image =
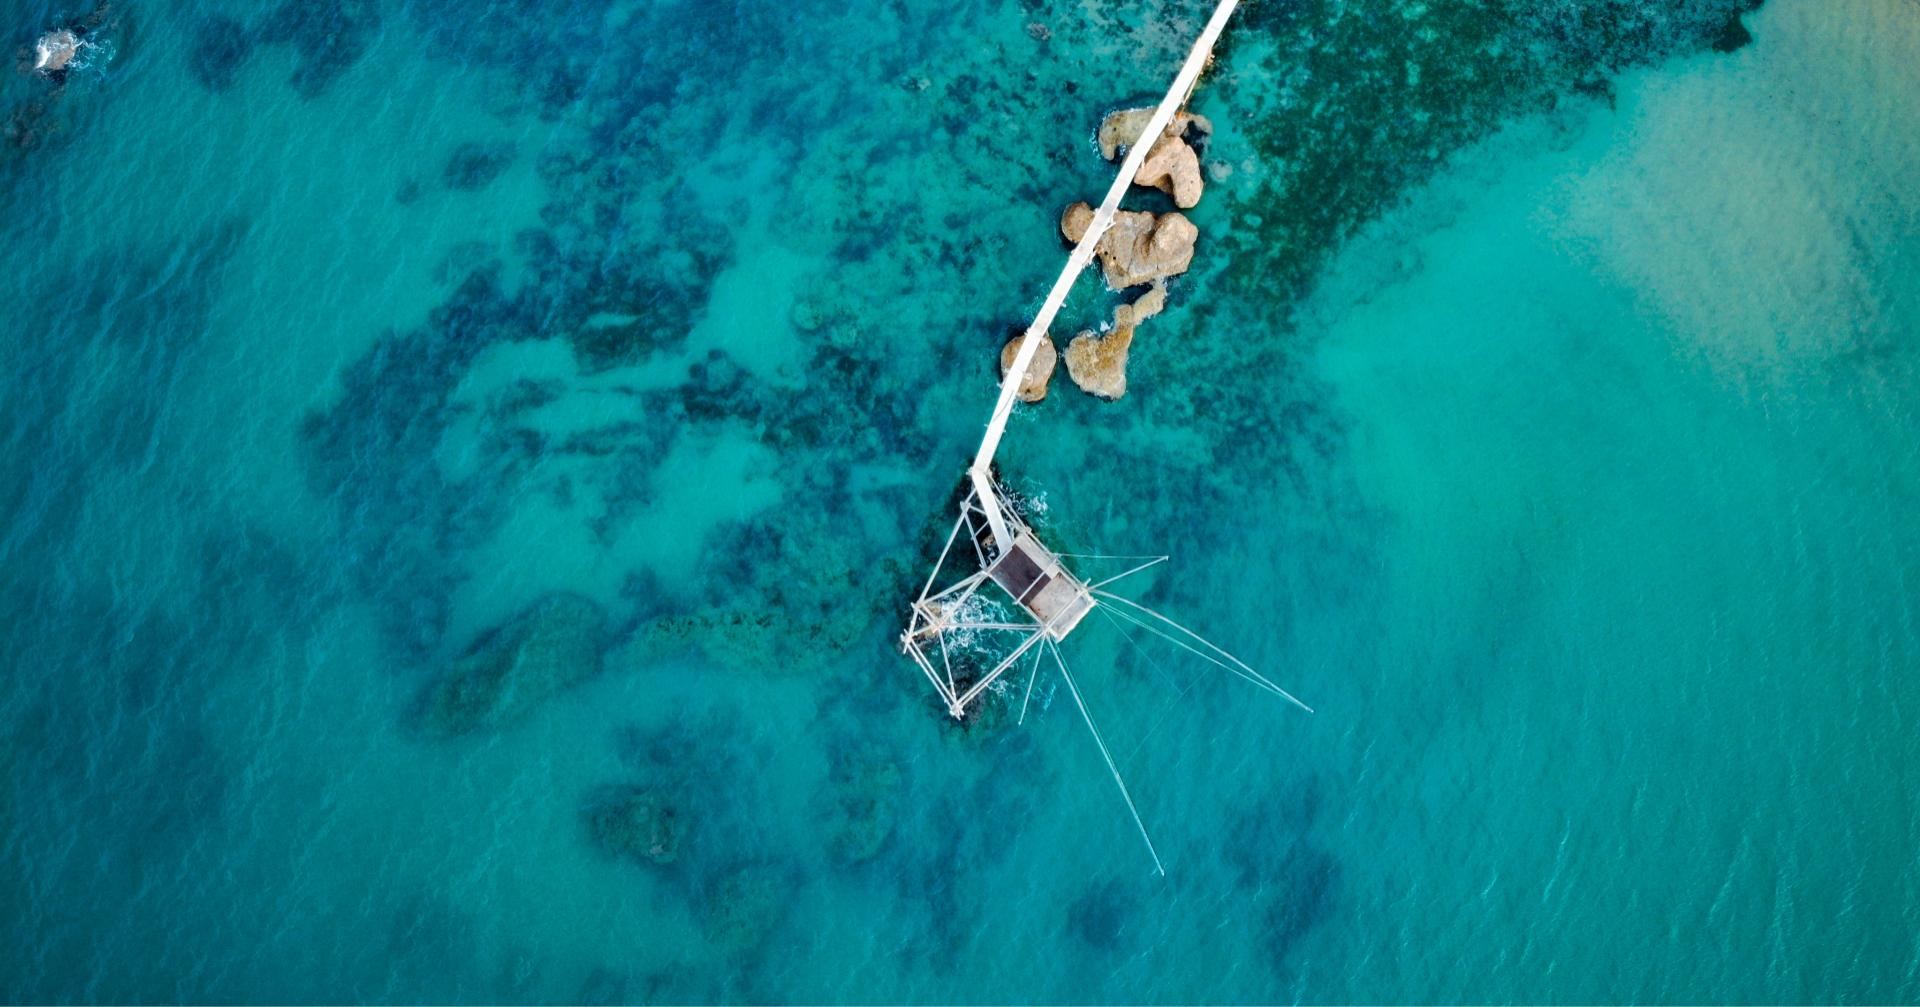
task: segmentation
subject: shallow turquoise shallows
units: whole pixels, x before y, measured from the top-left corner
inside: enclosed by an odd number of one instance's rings
[[[1920,986],[1920,6],[1909,0],[1246,1],[1193,104],[1212,120],[1195,263],[1137,335],[1118,402],[1081,394],[1061,368],[1044,403],[1019,407],[998,463],[1049,542],[1072,554],[1172,554],[1125,589],[1236,653],[1315,707],[1307,714],[1097,612],[1064,648],[1168,871],[1159,877],[1057,671],[1009,680],[972,721],[955,725],[895,643],[994,397],[998,349],[1037,307],[1065,256],[1058,214],[1112,177],[1092,138],[1103,113],[1156,98],[1212,6],[1199,0],[819,0],[117,2],[103,14],[23,0],[0,5],[11,46],[62,24],[81,27],[87,65],[59,84],[21,71],[0,84],[0,998],[10,1002],[1916,1002]],[[1054,335],[1096,328],[1117,299],[1084,278]]]

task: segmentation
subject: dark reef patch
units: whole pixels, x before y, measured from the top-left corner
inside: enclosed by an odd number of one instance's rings
[[[203,17],[196,27],[192,48],[187,57],[189,75],[209,91],[220,93],[232,87],[238,74],[252,54],[254,43],[252,35],[239,21],[227,16],[215,14]]]
[[[664,791],[632,784],[608,784],[598,788],[589,795],[583,811],[590,838],[594,845],[608,854],[663,866],[672,864],[678,857],[684,829],[679,813]]]
[[[730,524],[708,539],[711,568],[701,595],[681,607],[643,623],[633,636],[637,656],[674,654],[695,646],[719,664],[765,675],[803,676],[818,673],[839,660],[872,627],[882,599],[894,596],[912,576],[897,557],[871,554],[872,545],[823,514],[778,507],[752,519]]]
[[[1311,835],[1321,812],[1322,796],[1318,780],[1307,778],[1282,785],[1243,806],[1229,824],[1224,851],[1228,862],[1236,867],[1242,888],[1263,893],[1257,910],[1259,933],[1276,966],[1281,967],[1301,939],[1338,911],[1340,866],[1333,853],[1318,843]]]
[[[826,796],[825,831],[829,848],[835,857],[845,863],[862,863],[879,854],[896,829],[903,792],[902,773],[893,753],[877,742],[858,739],[857,733],[834,734]]]
[[[699,918],[708,939],[732,957],[758,952],[785,919],[795,881],[793,870],[772,863],[749,861],[722,870],[709,880],[696,904]]]
[[[1744,10],[1737,10],[1728,15],[1720,34],[1715,39],[1712,47],[1716,52],[1731,53],[1743,48],[1753,41],[1753,36],[1742,20],[1745,14],[1757,9],[1763,0],[1748,0]]]
[[[627,725],[615,733],[614,746],[625,773],[621,780],[595,788],[582,807],[591,844],[604,852],[663,867],[676,866],[676,875],[698,882],[724,863],[765,854],[751,797],[763,784],[751,767],[763,764],[763,754],[728,728],[729,715],[716,713],[684,717],[658,726]]]
[[[1339,864],[1330,852],[1317,846],[1305,845],[1293,851],[1277,865],[1277,872],[1267,880],[1276,884],[1279,891],[1267,900],[1261,919],[1261,939],[1276,963],[1284,963],[1302,937],[1330,917],[1336,908],[1336,890],[1340,875]]]
[[[604,854],[647,867],[684,901],[706,940],[732,960],[754,959],[784,923],[802,869],[785,844],[776,840],[777,824],[767,821],[765,809],[772,806],[765,767],[775,760],[758,742],[744,737],[738,727],[748,719],[741,710],[718,709],[692,715],[680,709],[658,726],[627,725],[615,734],[614,746],[624,770],[623,779],[593,788],[581,806],[589,844]],[[662,977],[661,981],[683,986],[685,977]]]
[[[298,633],[303,614],[296,608],[277,624],[263,612],[287,586],[278,548],[255,534],[242,555],[208,558],[196,595],[203,602],[236,578],[263,591],[219,599],[209,617],[186,622],[120,599],[74,597],[57,586],[15,587],[0,604],[0,645],[11,662],[6,780],[37,796],[32,817],[17,823],[16,840],[26,833],[45,833],[26,845],[95,861],[163,872],[203,836],[223,828],[242,759],[224,747],[206,721],[226,658],[256,658],[267,643],[265,626],[279,633]],[[136,883],[124,874],[106,872],[95,883],[109,886]],[[19,908],[33,920],[58,905]]]
[[[485,188],[507,170],[516,158],[517,150],[512,143],[468,141],[457,146],[450,155],[442,171],[442,182],[448,189],[470,192]]]
[[[1117,947],[1130,917],[1136,908],[1135,901],[1117,881],[1107,881],[1089,887],[1068,906],[1066,916],[1066,930],[1090,947],[1100,950],[1111,950]]]
[[[0,397],[7,402],[13,429],[0,440],[0,462],[32,478],[0,481],[0,544],[19,568],[30,568],[36,552],[58,555],[80,515],[80,506],[95,473],[106,467],[129,471],[147,464],[164,428],[171,390],[179,375],[195,358],[225,269],[247,234],[247,222],[237,218],[223,221],[184,241],[149,248],[137,245],[110,247],[70,268],[54,271],[33,294],[65,309],[48,314],[49,324],[20,328],[20,336],[0,350]],[[91,357],[75,348],[89,348],[118,362],[114,368],[87,367]]]
[[[344,392],[334,407],[306,418],[301,431],[311,485],[322,498],[333,500],[360,547],[348,557],[349,572],[381,613],[391,643],[412,660],[424,659],[443,634],[457,572],[444,563],[442,549],[457,540],[459,504],[455,490],[430,460],[450,416],[446,397],[475,350],[470,344],[418,334],[381,337],[372,353],[351,364],[343,376]]]
[[[284,0],[261,21],[256,33],[262,44],[291,44],[300,59],[288,83],[298,95],[310,99],[320,96],[336,78],[360,61],[381,25],[379,0]]]

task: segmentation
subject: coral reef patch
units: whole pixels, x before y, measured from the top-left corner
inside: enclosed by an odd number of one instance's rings
[[[709,883],[698,902],[700,919],[707,938],[729,955],[741,955],[757,951],[776,930],[786,915],[792,882],[788,872],[767,864],[754,861],[724,870]]]

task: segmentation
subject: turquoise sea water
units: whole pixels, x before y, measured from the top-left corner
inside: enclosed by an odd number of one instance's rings
[[[117,2],[94,37],[113,48],[60,88],[20,73],[5,78],[0,355],[0,995],[9,1001],[1920,1001],[1920,63],[1920,5],[1907,0],[1490,3],[1250,0],[1194,104],[1216,120],[1197,266],[1135,343],[1126,399],[1103,404],[1066,383],[1015,416],[1002,471],[1065,549],[1173,553],[1135,592],[1251,661],[1318,709],[1307,716],[1095,621],[1068,651],[1169,870],[1156,876],[1068,696],[1044,676],[1022,726],[1015,692],[958,729],[893,644],[993,395],[997,348],[1037,305],[1061,260],[1057,211],[1106,184],[1090,134],[1104,110],[1157,95],[1207,11],[1198,2],[928,3],[294,0],[278,5]],[[0,3],[16,43],[75,9]],[[1110,300],[1088,280],[1067,313],[1089,325]]]

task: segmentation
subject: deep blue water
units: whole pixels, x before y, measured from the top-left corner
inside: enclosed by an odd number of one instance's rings
[[[1096,618],[1068,652],[1168,869],[1157,877],[1068,695],[1044,675],[1022,726],[1015,689],[956,727],[893,643],[993,397],[998,347],[1037,305],[1062,260],[1058,210],[1107,183],[1091,134],[1104,111],[1158,95],[1210,4],[983,2],[287,0],[279,4],[116,2],[92,27],[92,63],[60,85],[20,72],[0,84],[0,655],[0,996],[9,1002],[1036,1001],[1912,1002],[1920,999],[1920,87],[1920,6],[1909,0],[1451,2],[1248,0],[1193,105],[1215,120],[1196,264],[1135,342],[1125,399],[1098,402],[1065,381],[1014,418],[1002,472],[1065,550],[1173,554],[1133,591],[1243,656],[1317,708],[1308,716]],[[12,0],[2,22],[17,45],[89,11]],[[1085,279],[1062,327],[1092,325],[1112,300]]]

